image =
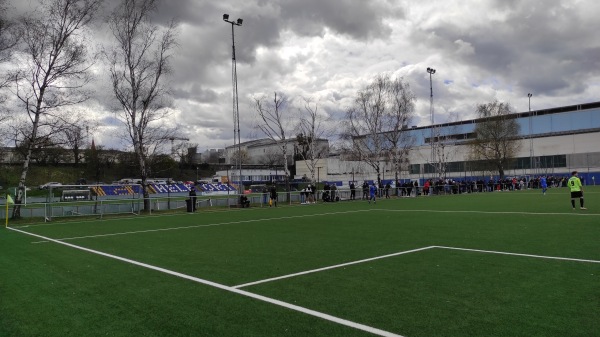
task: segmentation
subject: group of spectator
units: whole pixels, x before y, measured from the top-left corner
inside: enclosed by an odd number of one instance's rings
[[[315,203],[315,187],[308,183],[307,187],[303,188],[300,192],[301,205],[302,204],[308,204]]]
[[[475,180],[467,179],[460,180],[448,179],[426,180],[422,189],[424,195],[433,194],[455,194],[480,192],[507,191],[513,191],[527,189],[535,189],[544,188],[543,180],[546,180],[547,187],[566,187],[568,178],[564,177],[548,176],[537,176],[528,180],[524,177],[519,178],[513,177],[502,179],[491,179],[487,180],[479,179]],[[401,188],[407,189],[406,185]]]
[[[554,176],[537,176],[528,180],[524,177],[513,177],[502,179],[456,179],[427,179],[421,187],[418,181],[407,181],[398,184],[397,188],[392,188],[391,182],[371,182],[365,181],[357,187],[354,182],[350,183],[350,200],[356,200],[356,189],[362,190],[362,200],[374,200],[373,197],[382,198],[389,198],[393,195],[400,197],[405,197],[436,194],[449,194],[476,193],[499,191],[512,191],[526,189],[534,189],[550,187],[562,187],[567,186],[567,178]],[[314,204],[319,196],[323,202],[334,202],[340,200],[341,195],[336,184],[324,183],[323,190],[318,191],[314,185],[309,184],[300,191],[300,204]],[[268,203],[270,207],[277,207],[277,190],[275,185],[262,189],[264,205]],[[246,196],[240,196],[240,203],[241,207],[249,207],[250,202]],[[196,201],[195,191],[191,190],[190,194],[191,200]]]

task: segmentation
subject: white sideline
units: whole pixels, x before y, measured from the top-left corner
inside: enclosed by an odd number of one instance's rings
[[[529,254],[515,253],[496,251],[473,249],[453,247],[441,246],[433,246],[433,248],[447,249],[452,250],[469,251],[474,252],[495,254],[516,256],[529,257],[544,259],[548,259],[570,261],[578,262],[595,263],[600,263],[600,261],[596,260],[569,258],[549,256],[537,255]]]
[[[271,218],[266,218],[236,221],[208,224],[184,226],[168,228],[164,228],[145,230],[122,232],[102,234],[85,236],[60,238],[53,240],[61,241],[81,239],[102,237],[124,235],[154,232],[175,230],[197,228],[236,224],[275,220],[284,220],[288,219],[309,217],[325,215],[332,215],[372,211],[370,208],[365,210],[360,210],[337,212],[320,213],[281,217]],[[43,241],[36,241],[31,243],[37,244],[40,243],[45,243],[49,242],[45,240]]]
[[[512,211],[482,211],[460,210],[442,210],[420,209],[376,209],[381,211],[400,212],[415,212],[438,213],[463,213],[486,214],[505,214],[528,215],[550,215],[554,216],[556,215],[579,216],[600,216],[600,214],[592,213],[582,213],[585,211],[575,213],[571,212],[564,212],[560,213],[558,212],[548,213],[534,212]]]
[[[178,277],[234,293],[269,303],[292,310],[300,312],[329,321],[384,337],[403,337],[403,336],[344,319],[320,312],[278,300],[264,296],[252,293],[214,282],[173,271],[163,268],[118,256],[83,247],[35,234],[9,227],[8,229],[28,235],[40,238],[52,242],[106,257],[160,272]]]
[[[123,232],[75,237],[61,238],[56,240],[71,240],[100,237],[124,235],[133,234],[164,231],[215,226],[262,221],[275,220],[282,220],[286,219],[308,217],[324,215],[331,215],[352,213],[361,212],[379,211],[400,212],[415,212],[438,213],[463,213],[486,214],[508,214],[531,215],[560,215],[593,216],[600,216],[600,214],[586,213],[541,213],[529,212],[507,211],[477,211],[455,210],[440,210],[418,209],[391,209],[373,208],[371,209],[322,213],[309,214],[303,215],[284,217],[268,218],[230,222],[211,224],[186,226],[178,227],[147,230]],[[23,228],[37,226],[39,225],[27,225],[23,226],[13,227],[14,228]],[[34,244],[46,243],[49,241],[35,241]],[[83,223],[81,222],[71,222],[74,223]],[[117,221],[122,219],[113,219]],[[172,215],[163,215],[166,216],[174,216]]]
[[[283,279],[289,278],[312,273],[333,269],[366,262],[377,260],[420,251],[435,248],[435,246],[429,246],[416,249],[394,253],[371,258],[339,264],[321,268],[290,274],[257,281],[234,286],[232,287],[238,289],[240,288],[254,285]]]

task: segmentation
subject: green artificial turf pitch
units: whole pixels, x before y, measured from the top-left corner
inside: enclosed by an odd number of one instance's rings
[[[571,210],[567,189],[551,189],[545,197],[535,190],[379,200],[374,205],[361,201],[164,215],[29,225],[0,230],[0,336],[404,336],[599,336],[600,328],[600,188],[586,188],[586,210]],[[23,231],[95,251],[91,252],[28,235]]]

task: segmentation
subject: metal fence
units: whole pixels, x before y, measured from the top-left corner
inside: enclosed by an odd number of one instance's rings
[[[101,199],[93,201],[61,201],[57,199],[50,202],[29,203],[21,206],[21,216],[25,218],[38,218],[44,221],[51,221],[68,218],[83,217],[92,217],[101,218],[112,215],[124,215],[129,214],[138,215],[143,212],[144,198],[129,198],[117,199]],[[278,192],[276,202],[270,204],[270,193],[244,195],[249,203],[247,207],[275,207],[279,205],[306,204],[328,202],[340,202],[352,200],[368,200],[370,192],[360,187],[352,191],[346,188],[335,190],[319,190],[312,193],[298,191],[290,192]],[[421,196],[462,194],[469,193],[482,193],[531,189],[526,185],[505,183],[483,184],[469,183],[457,183],[453,184],[439,184],[428,187],[420,186],[381,189],[377,189],[376,198],[412,198]],[[196,211],[215,210],[230,210],[243,207],[240,201],[241,194],[229,195],[203,195],[196,197]],[[146,212],[153,213],[178,212],[182,213],[190,211],[191,200],[189,196],[155,197],[149,198],[150,207]],[[6,207],[2,199],[0,210],[0,218],[6,218]],[[12,213],[13,205],[9,205],[9,217]]]

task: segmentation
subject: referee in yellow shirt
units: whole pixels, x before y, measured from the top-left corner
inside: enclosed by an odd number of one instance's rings
[[[581,182],[579,178],[578,179],[578,174],[577,170],[572,172],[572,177],[569,179],[567,184],[570,189],[571,195],[571,202],[573,210],[575,209],[575,199],[579,197],[580,203],[580,209],[583,210],[587,210],[584,206],[583,190]]]

